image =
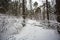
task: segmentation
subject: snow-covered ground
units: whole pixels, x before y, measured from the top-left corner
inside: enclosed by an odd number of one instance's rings
[[[60,36],[57,32],[56,30],[52,29],[45,29],[42,27],[40,27],[36,26],[36,23],[39,24],[39,22],[37,22],[34,20],[35,21],[31,20],[27,20],[26,22],[26,26],[23,28],[22,29],[19,34],[13,35],[13,37],[8,39],[9,40],[60,40]]]
[[[48,25],[47,21],[42,21],[44,20],[40,21],[39,21],[28,19],[24,20],[27,22],[25,23],[26,25],[24,28],[22,25],[23,20],[22,17],[10,16],[2,14],[0,14],[0,40],[60,40],[60,36],[57,32],[56,30],[52,29],[43,29],[49,26]],[[54,26],[57,22],[56,21],[52,22],[52,20],[50,24]]]
[[[55,30],[51,30],[50,28],[50,30],[46,29],[41,28],[43,27],[31,26],[27,26],[23,28],[21,32],[22,33],[20,33],[16,35],[15,34],[13,38],[10,38],[10,40],[60,40],[60,36],[58,34]]]
[[[23,19],[21,17],[11,16],[6,15],[2,14],[0,14],[0,40],[3,39],[1,40],[6,40],[6,38],[10,37],[12,35],[18,34],[22,28],[22,23]]]

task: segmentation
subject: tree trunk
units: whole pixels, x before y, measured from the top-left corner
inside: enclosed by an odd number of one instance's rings
[[[25,17],[26,19],[25,14],[25,0],[23,0],[23,14],[22,12],[23,18],[23,28],[25,25]]]
[[[43,20],[45,20],[45,4],[43,7]]]
[[[56,11],[57,17],[57,21],[60,22],[60,0],[56,0]]]
[[[30,0],[30,10],[32,10],[32,0]]]
[[[48,0],[46,0],[46,4],[47,12],[47,18],[49,21],[49,17],[48,8]]]

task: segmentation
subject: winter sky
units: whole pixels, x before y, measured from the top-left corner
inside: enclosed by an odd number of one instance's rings
[[[38,6],[42,5],[44,1],[47,1],[45,0],[32,0],[32,6],[34,3],[35,2],[39,3],[38,4]],[[27,6],[26,4],[27,8],[30,7],[29,2],[29,0],[27,0]],[[16,1],[15,0],[12,0],[12,1]],[[17,1],[18,1],[20,0],[16,0]],[[50,1],[52,0],[47,0]]]

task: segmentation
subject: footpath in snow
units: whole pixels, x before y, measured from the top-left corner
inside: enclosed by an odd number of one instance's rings
[[[60,35],[57,32],[56,30],[53,30],[53,29],[44,29],[43,27],[39,27],[34,25],[31,25],[31,24],[26,24],[26,26],[21,31],[19,34],[16,34],[16,35],[15,34],[13,38],[10,38],[9,40],[60,40]],[[30,21],[32,21],[31,19]],[[31,23],[31,22],[30,23]],[[33,22],[32,22],[33,23]]]

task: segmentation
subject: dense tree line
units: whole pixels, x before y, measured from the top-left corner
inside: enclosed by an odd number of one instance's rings
[[[27,0],[20,0],[18,1],[14,0],[16,1],[6,0],[0,0],[0,8],[1,6],[5,9],[8,9],[7,13],[8,11],[8,14],[17,15],[21,16],[22,15],[23,16],[24,14],[24,18],[25,20],[25,16],[30,18],[33,19],[33,18],[39,20],[37,19],[41,19],[41,15],[42,13],[43,20],[45,20],[46,16],[49,21],[49,14],[53,13],[52,9],[53,11],[53,9],[50,4],[51,3],[47,1],[49,0],[46,0],[45,4],[44,2],[43,5],[38,7],[38,2],[35,2],[32,6],[32,0],[29,0],[30,10],[28,10],[26,6]],[[42,9],[41,11],[42,6],[43,8],[43,12],[41,13]],[[34,6],[34,9],[31,7]],[[22,1],[22,3],[19,2]]]

